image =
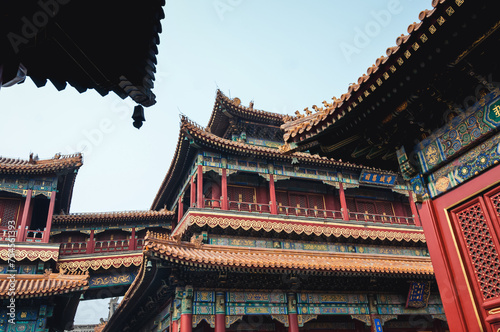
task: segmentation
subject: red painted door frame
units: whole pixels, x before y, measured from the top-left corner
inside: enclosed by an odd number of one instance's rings
[[[458,206],[464,204],[478,195],[487,192],[500,184],[500,164],[486,172],[460,185],[439,197],[432,200],[428,200],[417,206],[426,238],[443,304],[449,325],[451,331],[491,331],[498,332],[486,321],[500,321],[500,314],[488,314],[489,308],[482,305],[482,294],[478,292],[476,283],[466,271],[470,270],[470,263],[463,254],[465,250],[454,229],[452,217],[449,211]],[[497,324],[495,329],[500,328]]]

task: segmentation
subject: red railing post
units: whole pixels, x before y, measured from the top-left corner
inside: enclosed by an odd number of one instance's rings
[[[50,200],[48,213],[47,217],[46,226],[43,236],[42,241],[43,243],[47,243],[49,242],[51,227],[54,210],[56,197],[56,191],[52,191]]]
[[[32,193],[32,189],[28,189],[27,191],[21,222],[19,230],[18,228],[18,233],[16,237],[16,241],[18,242],[22,242],[25,240],[26,236],[26,230],[29,214],[29,213],[31,206]]]

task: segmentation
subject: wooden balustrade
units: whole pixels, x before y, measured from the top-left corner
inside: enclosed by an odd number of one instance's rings
[[[68,243],[62,243],[60,249],[61,254],[64,255],[78,254],[82,254],[86,253],[87,246],[87,242],[72,242]]]
[[[130,243],[129,239],[121,239],[119,240],[105,240],[95,241],[94,250],[94,252],[98,253],[101,252],[106,252],[125,251],[129,249],[129,243]]]
[[[276,207],[279,215],[308,217],[335,220],[342,220],[342,211],[313,208],[285,206],[280,205]],[[358,212],[349,212],[349,220],[356,221],[396,224],[411,225],[415,225],[414,218],[407,216],[397,216],[378,214],[374,214]],[[249,202],[229,201],[229,210],[265,213],[270,213],[270,204]],[[214,199],[205,199],[204,203],[206,208],[216,209],[220,209],[222,201]]]
[[[415,225],[414,219],[413,217],[397,216],[385,215],[377,214],[373,214],[358,212],[349,212],[349,219],[356,221],[372,222],[381,223],[398,224],[411,225]]]
[[[42,243],[43,241],[44,235],[44,231],[36,230],[31,230],[27,229],[26,232],[25,242],[38,242]]]

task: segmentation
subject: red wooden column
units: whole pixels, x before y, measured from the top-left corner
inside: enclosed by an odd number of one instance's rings
[[[94,251],[95,244],[94,235],[94,230],[91,230],[90,235],[88,243],[87,241],[86,253],[93,253]]]
[[[202,165],[198,165],[197,168],[197,207],[199,208],[203,208],[204,206],[203,186],[203,167]]]
[[[178,332],[179,330],[180,319],[181,313],[180,308],[182,301],[183,292],[183,288],[181,287],[176,287],[175,291],[175,295],[173,305],[172,319],[171,328],[172,332]]]
[[[408,191],[409,193],[409,201],[412,214],[414,218],[415,225],[418,226],[422,226],[416,206],[415,201],[414,203],[413,195],[414,195],[412,191]]]
[[[135,227],[132,227],[131,237],[130,239],[129,246],[129,250],[136,250],[137,247],[136,234],[135,230],[136,231]]]
[[[32,190],[33,189],[28,189],[25,201],[20,227],[17,234],[16,239],[17,242],[21,242],[25,240],[26,238],[26,227],[28,222],[29,214],[31,208]]]
[[[220,201],[221,195],[221,188],[219,184],[214,182],[212,185],[212,191],[211,200],[212,198],[211,205],[212,207],[219,208],[221,207]]]
[[[177,223],[179,223],[183,217],[184,209],[183,203],[184,195],[182,195],[179,197],[178,206],[178,214]]]
[[[339,193],[343,220],[348,221],[349,219],[349,213],[346,200],[345,195],[343,184],[344,183],[339,182]]]
[[[228,210],[228,199],[227,180],[227,173],[226,168],[222,168],[221,182],[222,200],[222,210]]]
[[[294,293],[289,293],[287,294],[288,300],[288,309],[289,327],[288,331],[291,332],[299,332],[298,320],[297,313],[296,294]]]
[[[50,200],[48,213],[47,217],[46,226],[43,236],[42,241],[44,243],[48,243],[49,241],[50,234],[52,221],[54,210],[56,195],[56,191],[52,191]]]
[[[180,328],[180,332],[192,332],[192,306],[193,288],[190,286],[186,286],[185,291],[184,289],[183,296],[181,306]]]
[[[191,182],[190,191],[190,207],[195,207],[196,205],[196,188],[194,182],[195,175],[193,174],[191,177],[190,184]]]
[[[271,214],[277,214],[277,206],[276,195],[274,178],[274,174],[269,174],[269,181],[270,201],[270,210]]]
[[[217,292],[216,295],[216,299],[215,308],[216,312],[215,317],[215,328],[214,332],[224,332],[226,331],[225,324],[225,315],[226,311],[225,304],[225,293],[223,292]]]

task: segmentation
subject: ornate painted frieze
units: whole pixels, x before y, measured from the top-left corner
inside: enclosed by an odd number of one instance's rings
[[[278,315],[282,314],[283,315],[287,314],[286,305],[282,304],[280,305],[276,304],[260,303],[248,303],[244,304],[232,303],[228,303],[226,307],[226,315]]]
[[[226,315],[225,318],[225,324],[226,328],[228,328],[237,321],[242,319],[244,315],[235,315],[229,316],[231,315]]]
[[[90,257],[74,259],[75,258],[65,258],[60,260],[57,264],[58,268],[66,270],[73,272],[78,271],[86,271],[90,269],[95,270],[102,269],[108,269],[112,267],[117,268],[124,266],[124,267],[128,267],[132,265],[137,266],[141,266],[143,259],[142,253],[138,253],[140,254],[128,255],[105,256],[101,257]]]
[[[458,115],[446,126],[438,130],[415,147],[415,151],[418,156],[421,174],[413,177],[410,181],[412,188],[416,195],[422,199],[432,198],[446,192],[487,169],[500,161],[500,133],[475,146],[474,145],[489,135],[500,127],[500,93],[498,89],[483,98],[462,115]]]
[[[277,292],[226,292],[226,315],[254,315],[259,314],[282,315],[288,314],[287,307],[287,298],[285,293]]]
[[[500,159],[500,134],[497,134],[486,141],[465,153],[457,159],[432,173],[427,177],[428,187],[430,196],[433,197],[445,192],[480,173],[491,166],[499,163]]]
[[[369,313],[368,302],[368,297],[363,294],[345,294],[299,293],[297,296],[297,306],[299,314],[311,314],[315,315],[324,314],[328,315],[337,314],[347,314],[352,315],[367,314]]]
[[[89,288],[94,288],[114,286],[125,285],[130,285],[134,280],[137,275],[137,272],[132,272],[128,273],[124,273],[116,274],[118,273],[106,274],[102,274],[92,275],[89,280]]]
[[[268,303],[286,303],[287,301],[285,293],[279,292],[272,292],[274,293],[266,292],[226,292],[226,300],[229,304],[231,302],[240,303],[247,303],[251,302]]]
[[[279,142],[266,140],[250,137],[248,137],[246,141],[247,144],[259,146],[278,149],[282,144],[282,142]]]
[[[437,294],[431,294],[427,299],[427,306],[418,308],[406,308],[406,304],[407,300],[404,296],[400,295],[392,294],[377,294],[377,310],[378,314],[385,315],[418,314],[444,314],[444,311],[441,300]]]
[[[388,255],[423,256],[428,257],[428,252],[426,248],[409,248],[389,246],[364,245],[354,244],[330,243],[314,243],[303,241],[281,240],[277,240],[257,238],[243,238],[212,235],[209,238],[209,244],[215,245],[234,246],[248,247],[290,249],[295,250],[318,251],[349,253],[381,254]]]
[[[425,242],[425,237],[422,230],[398,230],[379,228],[374,228],[356,227],[344,225],[337,223],[326,224],[322,223],[306,223],[289,220],[247,218],[208,214],[190,213],[184,220],[182,225],[176,228],[176,234],[182,234],[189,226],[194,225],[201,227],[208,225],[211,228],[220,227],[224,229],[229,227],[233,229],[252,229],[257,231],[264,230],[268,232],[273,231],[280,232],[322,236],[320,235],[339,237],[352,238],[372,239],[421,242]]]
[[[363,294],[333,294],[323,293],[299,293],[297,297],[297,303],[300,304],[309,303],[323,304],[340,303],[344,304],[353,303],[368,303],[368,297]]]
[[[303,327],[306,323],[312,320],[317,319],[318,315],[305,315],[299,314],[298,316],[297,314],[298,322],[299,327]]]
[[[43,195],[50,199],[53,190],[54,191],[57,190],[57,177],[24,178],[23,177],[19,178],[20,177],[10,176],[5,175],[0,178],[0,191],[4,191],[13,193],[21,195],[25,197],[28,189],[33,189],[32,196]]]
[[[282,323],[285,327],[289,327],[289,319],[288,315],[271,315],[272,318]]]
[[[207,291],[195,291],[193,301],[193,314],[200,315],[215,315],[215,292]]]
[[[432,170],[442,163],[449,160],[467,148],[476,141],[482,138],[500,126],[500,100],[498,97],[500,93],[498,89],[484,97],[462,114],[458,115],[453,119],[444,127],[436,131],[429,137],[418,144],[415,148],[420,164],[421,172],[426,173]]]
[[[3,331],[16,332],[21,331],[25,332],[29,331],[38,332],[47,331],[46,327],[47,319],[53,316],[53,312],[54,306],[43,304],[38,307],[34,307],[16,306],[15,315],[15,324],[9,324],[7,320],[11,317],[7,315],[8,311],[5,309],[0,310],[0,330]]]
[[[11,250],[15,251],[14,252],[14,257],[16,261],[20,261],[24,259],[27,259],[31,261],[40,260],[44,261],[52,260],[57,261],[59,257],[59,244],[48,248],[34,247],[20,245],[16,245],[15,250],[7,245],[2,245],[0,248],[0,259],[4,261],[8,261],[12,256]]]
[[[298,305],[298,312],[301,314],[327,315],[354,315],[365,314],[369,313],[368,305],[361,305],[339,304],[309,304],[307,305]]]
[[[197,326],[204,320],[211,326],[209,327],[215,328],[215,315],[203,315],[193,314],[192,319],[192,327],[194,328]]]

